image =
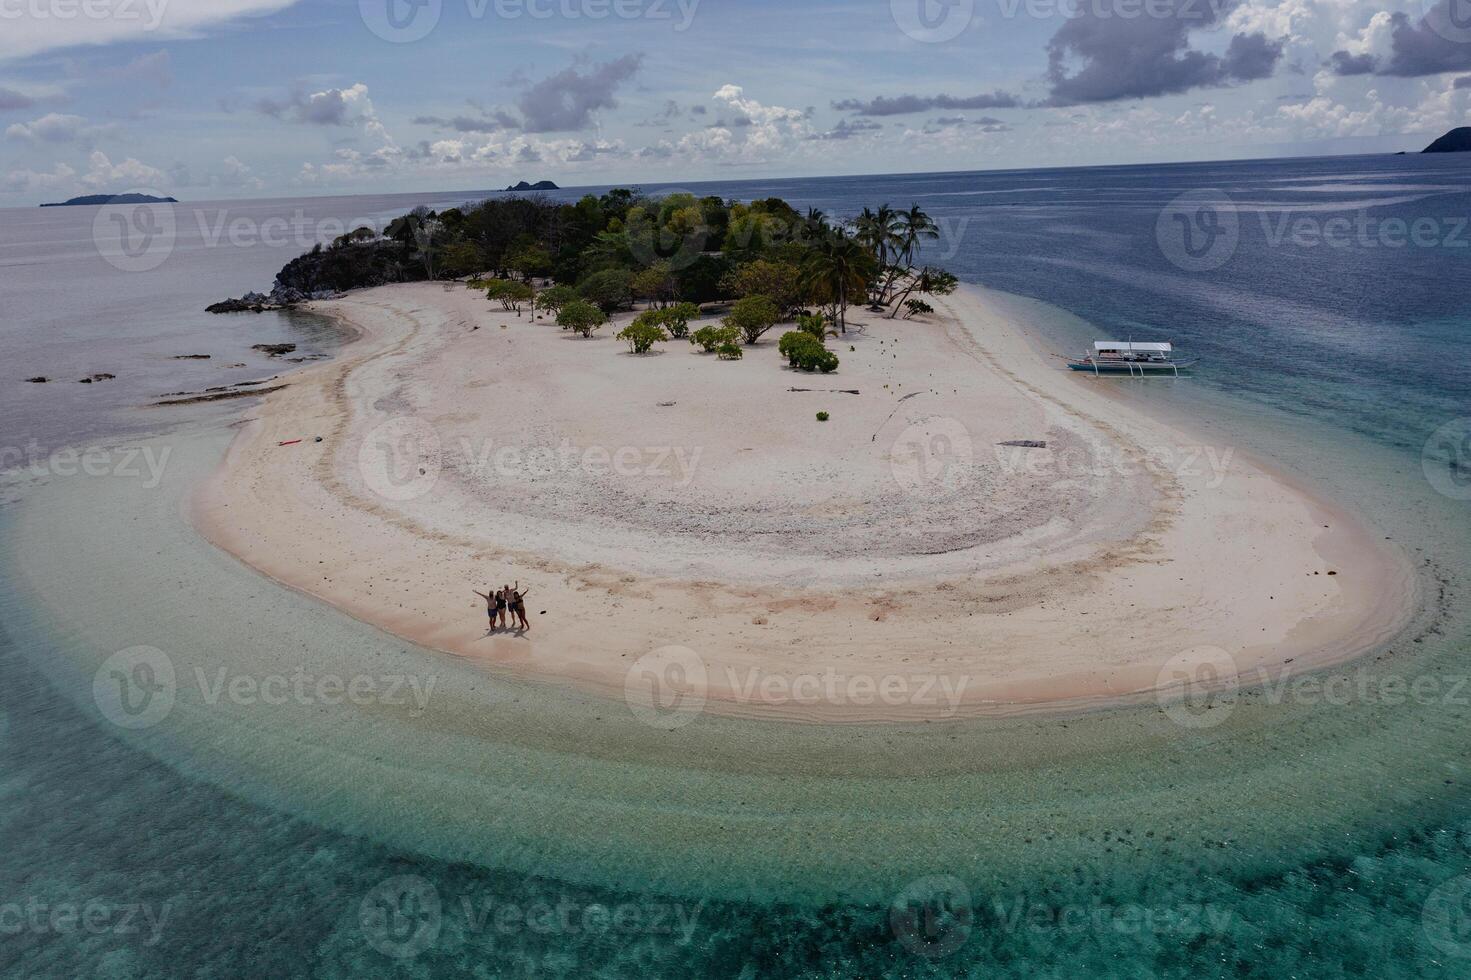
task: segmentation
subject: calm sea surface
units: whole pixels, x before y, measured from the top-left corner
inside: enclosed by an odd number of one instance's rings
[[[1377,678],[1429,679],[1416,696],[1385,693],[1279,704],[1249,695],[1224,725],[1183,732],[1151,711],[1059,722],[828,732],[705,719],[678,732],[655,732],[575,695],[487,680],[270,585],[198,541],[177,517],[187,485],[214,462],[247,404],[151,408],[159,396],[272,377],[295,366],[251,350],[256,343],[297,343],[297,356],[330,355],[340,341],[330,327],[305,315],[207,316],[206,303],[268,285],[287,259],[348,227],[485,196],[463,193],[181,204],[132,251],[94,208],[0,210],[0,470],[0,705],[0,974],[23,976],[1471,976],[1471,620],[1465,585],[1471,566],[1471,155],[1358,157],[1184,165],[692,184],[678,188],[742,199],[776,196],[841,217],[875,204],[922,205],[943,228],[926,257],[994,290],[1059,354],[1104,337],[1169,340],[1202,364],[1191,379],[1116,383],[1126,395],[1188,416],[1216,439],[1273,459],[1362,513],[1422,563],[1426,602],[1415,637],[1373,659]],[[445,737],[396,716],[297,703],[260,711],[181,701],[165,723],[131,730],[100,715],[92,683],[109,655],[141,644],[173,651],[182,673],[271,663],[275,672],[432,671],[446,690],[489,688],[485,727]],[[102,451],[97,476],[54,463],[63,446],[140,447],[133,461]],[[468,807],[484,833],[463,833]]]

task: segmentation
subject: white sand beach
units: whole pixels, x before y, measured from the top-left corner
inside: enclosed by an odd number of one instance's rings
[[[827,342],[843,362],[830,376],[791,371],[775,350],[780,326],[736,362],[723,362],[678,339],[637,357],[613,336],[628,315],[585,340],[524,314],[505,313],[459,283],[375,288],[314,306],[361,333],[337,360],[296,373],[244,423],[220,471],[194,495],[193,520],[209,539],[267,575],[406,639],[500,670],[593,688],[621,700],[631,667],[651,651],[676,645],[699,660],[708,711],[809,722],[901,721],[1086,708],[1144,696],[1200,664],[1247,681],[1347,660],[1387,640],[1408,620],[1416,589],[1410,561],[1378,532],[1230,445],[1213,444],[1108,394],[1121,381],[1074,376],[1042,352],[977,288],[938,300],[930,322],[890,320],[857,309],[848,335]],[[529,588],[530,633],[486,632],[483,604],[471,593],[515,581]],[[1013,440],[1045,440],[1046,449],[1000,446]]]

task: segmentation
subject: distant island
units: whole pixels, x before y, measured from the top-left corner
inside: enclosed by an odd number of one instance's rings
[[[507,187],[505,191],[512,192],[541,191],[560,190],[559,186],[550,180],[545,180],[539,181],[533,184],[523,180],[516,184]]]
[[[177,199],[170,197],[158,197],[142,194],[130,193],[112,195],[104,194],[83,196],[70,199],[64,202],[54,203],[42,203],[40,207],[83,206],[92,205],[126,204],[178,203]]]
[[[1421,152],[1428,153],[1465,152],[1471,151],[1471,127],[1460,127],[1450,131],[1437,139]]]

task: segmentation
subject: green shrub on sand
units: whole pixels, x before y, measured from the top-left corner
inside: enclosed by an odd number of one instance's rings
[[[590,337],[592,333],[606,323],[607,318],[599,308],[585,301],[576,300],[563,307],[558,314],[557,319],[559,326],[579,334],[585,338]]]
[[[641,355],[649,352],[655,343],[664,342],[669,339],[663,327],[655,323],[641,322],[642,316],[616,334],[617,339],[626,341],[632,353]]]

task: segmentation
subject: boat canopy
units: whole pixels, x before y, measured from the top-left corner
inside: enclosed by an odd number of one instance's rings
[[[1131,342],[1099,341],[1094,343],[1095,351],[1116,351],[1150,353],[1172,353],[1172,343],[1163,342]]]

